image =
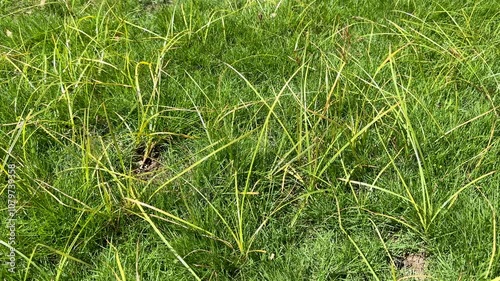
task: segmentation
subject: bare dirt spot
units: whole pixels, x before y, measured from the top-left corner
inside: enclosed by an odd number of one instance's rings
[[[147,179],[153,176],[153,172],[160,168],[161,164],[159,159],[160,157],[160,153],[166,148],[161,145],[152,145],[148,148],[144,147],[146,146],[141,146],[136,149],[135,164],[136,168],[132,171],[135,175],[141,177],[139,178]]]
[[[401,260],[400,265],[400,269],[403,273],[403,277],[399,280],[426,280],[425,269],[426,271],[426,257],[425,253],[409,253]]]
[[[159,168],[160,164],[157,159],[149,157],[148,157],[143,160],[137,162],[138,168],[137,167],[134,171],[135,174],[142,174],[151,172]]]

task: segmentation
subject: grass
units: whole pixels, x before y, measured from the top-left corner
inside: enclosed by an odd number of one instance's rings
[[[500,48],[499,5],[485,1],[452,2],[419,0],[397,1],[203,1],[192,0],[166,1],[0,1],[0,138],[3,179],[1,193],[3,226],[15,220],[15,229],[1,228],[2,280],[433,280],[498,280],[500,274],[498,217],[500,208],[499,191],[499,61]],[[11,251],[15,257],[15,271],[7,264]],[[426,265],[421,268],[410,261],[418,258]],[[15,200],[15,215],[9,206]]]

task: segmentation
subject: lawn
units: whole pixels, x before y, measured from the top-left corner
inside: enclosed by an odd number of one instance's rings
[[[368,0],[341,1],[337,0],[125,0],[0,0],[0,160],[3,174],[0,189],[0,277],[4,280],[389,280],[500,280],[500,129],[500,4],[494,1]]]

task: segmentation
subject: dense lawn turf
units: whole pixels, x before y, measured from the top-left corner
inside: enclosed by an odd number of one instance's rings
[[[180,0],[166,1],[0,0],[0,134],[1,180],[0,277],[4,280],[422,280],[499,280],[500,272],[500,137],[500,4],[495,1],[447,1],[413,0],[386,1],[288,0]]]

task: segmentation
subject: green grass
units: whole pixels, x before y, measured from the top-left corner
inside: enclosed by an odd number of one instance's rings
[[[499,141],[500,5],[486,1],[323,1],[279,0],[200,1],[196,0],[158,1],[27,1],[0,0],[0,152],[2,168],[0,250],[1,280],[406,280],[424,276],[429,280],[497,280],[500,275],[500,236],[498,228],[500,204]],[[16,209],[15,239],[16,269],[12,274],[6,264],[10,250],[8,172],[14,173]],[[425,271],[419,272],[407,264],[410,256],[425,255]]]

